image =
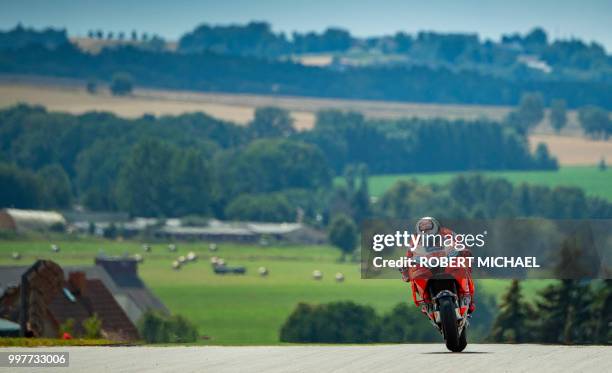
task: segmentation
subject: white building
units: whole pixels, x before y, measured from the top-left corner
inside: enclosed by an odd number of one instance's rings
[[[66,225],[66,221],[62,215],[54,211],[30,210],[25,210],[9,208],[0,210],[0,229],[17,232],[32,231],[40,231],[49,230],[58,227],[63,227]]]

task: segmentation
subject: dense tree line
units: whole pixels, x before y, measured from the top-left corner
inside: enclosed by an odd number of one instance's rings
[[[22,169],[13,165],[0,163],[0,206],[28,209],[37,208],[69,208],[73,197],[69,179],[61,166],[57,164],[51,164],[42,168],[36,173],[26,169]]]
[[[364,38],[355,37],[344,29],[331,27],[321,32],[295,32],[289,37],[282,33],[273,32],[270,24],[263,22],[251,22],[243,25],[237,24],[212,26],[204,23],[179,39],[178,48],[179,53],[197,53],[206,51],[226,55],[278,59],[295,54],[328,52],[338,54],[352,49],[360,51],[407,56],[406,63],[436,67],[442,66],[455,70],[473,69],[486,74],[511,78],[550,79],[576,79],[609,82],[612,71],[611,59],[602,46],[595,42],[588,43],[575,39],[550,41],[545,31],[538,27],[525,34],[503,35],[500,42],[481,40],[477,34],[461,33],[444,33],[424,31],[412,35],[400,32],[393,35],[375,36]],[[51,48],[69,43],[66,31],[48,28],[40,31],[18,25],[13,29],[0,33],[0,49],[14,49],[36,44]],[[156,51],[164,51],[165,41],[158,36],[143,33],[138,48]],[[536,57],[550,66],[550,71],[541,71],[528,68],[518,57],[526,54]],[[115,33],[91,30],[87,33],[90,38],[124,40],[127,36],[122,32]],[[131,41],[138,41],[138,34],[132,30]]]
[[[204,213],[210,210],[210,200],[197,202],[210,197],[209,188],[212,158],[218,151],[245,143],[248,136],[244,128],[217,120],[203,114],[189,114],[173,117],[158,117],[146,116],[133,120],[123,119],[107,113],[89,113],[77,116],[59,113],[50,113],[39,107],[18,106],[0,112],[0,157],[4,162],[13,164],[26,174],[19,179],[28,180],[35,185],[37,180],[27,176],[30,171],[38,174],[67,175],[69,192],[78,196],[78,201],[95,210],[113,210],[121,208],[139,214],[174,214],[195,212]],[[136,202],[152,195],[164,201],[157,207],[139,208],[147,202]],[[27,204],[19,203],[21,207],[46,207],[34,193],[30,193],[32,202]],[[56,172],[44,171],[49,165],[55,165]],[[48,189],[53,185],[46,182],[40,188]],[[190,189],[167,189],[169,184],[173,187]],[[18,205],[7,201],[4,206]],[[61,207],[68,207],[68,203],[60,203]],[[196,193],[194,188],[205,188]],[[174,194],[179,200],[170,198]],[[147,151],[152,157],[148,158]]]
[[[290,44],[283,34],[277,34],[272,31],[270,25],[264,22],[251,22],[245,25],[212,26],[205,24],[199,26],[194,30],[183,35],[180,39],[178,45],[179,52],[190,53],[206,51],[211,51],[220,54],[266,57],[276,57],[290,52]]]
[[[117,176],[117,181],[115,190],[118,207],[131,213],[147,216],[182,216],[192,214],[207,215],[210,211],[210,207],[212,199],[213,177],[206,155],[194,149],[185,150],[172,147],[158,140],[145,140],[136,145],[123,163]]]
[[[295,133],[288,112],[275,108],[259,108],[250,126],[244,127],[221,121],[200,113],[155,117],[147,115],[137,119],[123,119],[108,113],[93,112],[80,115],[51,113],[39,107],[17,106],[0,112],[0,153],[5,161],[26,170],[62,176],[57,183],[89,208],[105,210],[123,209],[135,214],[154,215],[171,215],[196,213],[250,217],[258,215],[244,206],[262,206],[263,201],[274,201],[282,213],[271,217],[276,220],[295,214],[287,209],[286,199],[297,204],[311,216],[317,213],[303,191],[330,190],[333,169],[339,174],[353,164],[361,163],[374,172],[400,172],[473,169],[546,168],[556,166],[545,150],[534,158],[527,152],[524,138],[495,123],[448,122],[443,120],[382,122],[367,121],[359,114],[330,111],[320,112],[315,130],[304,133]],[[346,196],[351,207],[349,213],[361,219],[369,214],[368,191],[362,174],[360,187],[317,199],[336,205]],[[241,209],[227,205],[240,195],[252,195]],[[58,205],[66,206],[71,199],[65,196]],[[491,144],[494,150],[488,151],[481,144]],[[44,171],[51,164],[57,172]],[[281,198],[278,193],[289,193]]]
[[[475,69],[487,74],[510,77],[528,77],[538,79],[589,79],[609,82],[612,71],[612,63],[603,46],[594,42],[588,44],[577,39],[549,41],[545,31],[538,27],[525,34],[502,35],[502,41],[481,40],[477,34],[461,33],[444,33],[425,31],[413,35],[402,32],[390,35],[359,38],[351,35],[348,31],[337,28],[329,28],[320,33],[312,32],[302,33],[294,32],[290,38],[283,33],[273,33],[270,24],[263,22],[251,22],[245,25],[214,26],[203,24],[182,36],[179,42],[179,51],[187,53],[210,51],[221,54],[270,58],[282,58],[292,54],[329,52],[337,54],[353,49],[358,51],[408,56],[407,63],[434,66],[444,66],[453,69]],[[518,58],[525,53],[534,56],[549,65],[550,71],[542,71],[528,67]]]
[[[210,51],[221,54],[275,58],[294,53],[338,52],[347,50],[354,44],[355,40],[346,30],[335,28],[329,28],[320,34],[313,32],[304,33],[294,32],[290,40],[284,33],[274,33],[267,22],[251,22],[245,25],[211,26],[207,24],[202,24],[192,31],[185,34],[179,40],[179,51],[187,53]]]
[[[319,305],[311,305],[300,303],[286,321],[280,331],[280,341],[298,343],[351,343],[404,342],[406,337],[422,338],[422,342],[432,342],[436,340],[436,333],[431,326],[424,322],[417,322],[418,313],[407,309],[406,304],[399,305],[389,314],[384,316],[386,323],[383,323],[372,307],[356,304],[352,302],[339,302]],[[397,330],[396,325],[402,329]]]
[[[225,216],[240,219],[295,220],[298,206],[311,218],[318,212],[313,209],[318,191],[330,188],[332,174],[323,154],[316,146],[287,138],[282,121],[288,118],[287,112],[269,108],[261,109],[255,117],[253,127],[245,127],[217,120],[203,114],[188,114],[172,117],[145,116],[133,120],[123,119],[107,113],[89,113],[82,115],[51,113],[39,107],[18,106],[0,112],[0,158],[4,163],[0,178],[3,195],[2,205],[27,208],[68,207],[75,200],[94,210],[125,210],[135,215],[154,216],[182,216],[191,214]]]
[[[555,282],[540,291],[534,302],[524,301],[519,280],[514,280],[502,299],[500,310],[493,325],[490,338],[495,342],[517,343],[612,344],[612,329],[609,325],[612,321],[612,280],[583,281],[572,279],[563,279]]]
[[[207,91],[244,92],[255,93],[419,102],[515,105],[525,91],[542,91],[545,104],[554,99],[564,99],[570,108],[592,104],[608,109],[612,108],[612,97],[608,94],[611,83],[570,80],[559,81],[504,78],[485,75],[469,70],[453,71],[445,67],[434,68],[421,66],[358,67],[339,70],[305,66],[286,61],[271,61],[247,57],[220,55],[209,52],[186,54],[170,52],[152,52],[129,46],[106,49],[94,55],[83,52],[71,44],[65,44],[52,50],[38,45],[32,45],[16,50],[0,50],[0,74],[30,74],[87,79],[93,78],[108,82],[118,72],[128,73],[132,78],[135,85],[165,88]]]
[[[553,274],[558,280],[541,290],[533,302],[528,302],[523,299],[519,280],[514,280],[502,299],[500,310],[493,325],[490,338],[498,342],[528,343],[601,344],[612,344],[612,280],[592,280],[593,275],[588,275],[588,267],[594,260],[585,257],[582,252],[584,240],[577,238],[569,238],[561,242],[559,250],[553,258]]]
[[[40,45],[50,49],[69,43],[69,41],[66,30],[48,28],[41,30],[23,27],[20,23],[15,28],[4,32],[0,31],[0,49],[5,49],[9,50],[22,48],[31,45]]]
[[[496,122],[480,120],[470,122],[438,119],[431,120],[414,118],[393,121],[367,120],[359,113],[345,113],[334,110],[318,112],[315,129],[302,133],[298,137],[317,146],[322,149],[330,163],[339,174],[347,164],[356,163],[365,164],[371,173],[397,173],[431,171],[506,169],[553,169],[557,167],[556,160],[548,154],[546,147],[542,147],[534,155],[530,154],[527,140],[523,133],[515,130],[513,126],[506,126]]]
[[[3,205],[28,208],[68,208],[74,201],[94,210],[122,210],[141,216],[182,216],[192,214],[250,220],[294,221],[299,216],[316,224],[328,224],[336,214],[346,214],[358,223],[370,216],[414,216],[419,213],[452,212],[460,216],[497,216],[501,214],[555,217],[611,217],[610,205],[602,200],[585,197],[581,190],[569,188],[514,187],[507,182],[476,177],[459,177],[447,186],[426,186],[408,182],[398,183],[376,205],[371,203],[367,186],[367,172],[413,172],[420,171],[551,167],[555,165],[544,148],[533,156],[527,152],[524,137],[512,129],[496,123],[406,120],[386,122],[369,121],[356,113],[320,112],[315,130],[296,134],[290,128],[290,118],[285,111],[272,108],[259,108],[250,127],[221,121],[200,113],[156,117],[148,115],[135,119],[123,119],[108,113],[90,113],[75,115],[48,112],[41,107],[17,106],[0,112],[0,158],[5,164],[2,168]],[[345,173],[347,184],[334,188],[331,183],[334,173]],[[448,148],[461,145],[458,152]]]
[[[372,307],[348,301],[314,305],[299,303],[280,329],[279,338],[281,342],[301,343],[398,343],[413,342],[428,343],[441,341],[441,336],[430,324],[417,308],[407,303],[399,303],[391,311],[379,315]],[[470,327],[471,341],[483,341],[488,334],[493,318],[492,313],[495,307],[495,301],[491,298],[482,297],[479,308],[480,316],[472,319]],[[406,285],[406,297],[411,292]]]

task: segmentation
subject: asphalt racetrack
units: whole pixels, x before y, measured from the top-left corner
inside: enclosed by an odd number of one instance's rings
[[[400,345],[345,345],[341,346],[319,345],[314,346],[204,347],[64,347],[42,348],[1,348],[3,352],[13,351],[26,352],[69,351],[69,368],[17,368],[12,371],[26,372],[31,371],[58,372],[69,371],[90,373],[97,372],[264,372],[366,372],[370,373],[387,372],[562,372],[612,372],[612,346],[567,346],[480,344],[469,345],[463,353],[448,353],[443,344],[404,344]],[[0,368],[1,372],[9,368]]]

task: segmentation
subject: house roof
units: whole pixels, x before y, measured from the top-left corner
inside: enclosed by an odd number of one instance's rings
[[[210,220],[207,226],[196,227],[188,226],[165,226],[160,228],[159,232],[169,234],[202,235],[223,235],[250,236],[264,234],[275,234],[280,235],[290,233],[303,228],[305,226],[300,223],[281,223],[259,222],[227,222],[216,220]]]
[[[10,315],[12,320],[24,312],[28,317],[23,325],[29,324],[28,329],[37,336],[54,336],[60,326],[70,319],[74,320],[74,333],[81,336],[84,332],[83,322],[96,313],[102,322],[101,328],[105,337],[116,340],[138,340],[138,332],[134,324],[101,279],[88,279],[85,273],[69,272],[67,280],[64,271],[56,262],[39,260],[31,266],[18,266],[0,267],[0,277],[4,282],[4,286],[18,288],[24,286],[22,279],[28,283],[30,288],[26,303],[13,296],[20,292],[4,293],[2,297],[4,309],[3,314]],[[19,314],[13,313],[16,304],[19,309]],[[101,268],[101,273],[106,272]]]
[[[63,267],[65,274],[67,275],[73,272],[84,272],[87,279],[98,280],[105,286],[113,297],[115,302],[119,304],[130,320],[134,323],[138,322],[143,313],[149,309],[160,311],[164,313],[169,313],[168,309],[151,291],[135,273],[116,271],[111,275],[107,269],[100,265],[95,265],[91,266],[67,266]],[[21,276],[31,266],[0,266],[0,297],[10,287],[18,287],[21,281]],[[117,259],[118,263],[123,259]]]
[[[137,322],[142,314],[149,309],[160,311],[166,313],[170,312],[165,306],[148,288],[136,274],[121,271],[110,273],[109,269],[98,264],[93,266],[71,266],[65,267],[66,273],[80,271],[85,273],[88,279],[98,279],[104,284],[123,308],[133,322]],[[126,298],[131,304],[131,306],[124,303],[120,298]]]
[[[59,274],[62,284],[57,288],[44,289],[44,303],[49,315],[59,326],[69,319],[75,319],[74,331],[79,334],[83,334],[82,321],[96,313],[102,321],[102,329],[108,335],[112,335],[112,339],[129,340],[138,339],[138,332],[134,326],[138,318],[132,318],[128,313],[133,307],[125,308],[114,295],[118,294],[133,300],[132,303],[144,309],[153,308],[167,312],[166,308],[149,291],[138,277],[131,280],[130,284],[135,284],[135,287],[126,287],[118,285],[104,268],[98,265],[89,267],[66,267]],[[0,271],[0,283],[3,289],[20,286],[22,276],[34,266],[1,266]],[[71,290],[71,282],[65,280],[65,276],[75,272],[83,272],[86,285],[82,295],[79,291]],[[48,272],[37,272],[36,276],[50,276]],[[145,310],[137,313],[138,317]],[[38,283],[43,280],[37,279]]]
[[[0,266],[0,297],[7,288],[19,286],[21,279],[22,274],[31,266]]]
[[[125,312],[116,301],[111,293],[106,287],[101,280],[95,279],[89,279],[87,282],[87,297],[91,305],[92,311],[98,315],[102,321],[102,329],[106,331],[111,331],[120,335],[125,339],[130,340],[138,339],[138,331]]]
[[[303,225],[299,223],[247,223],[246,226],[252,231],[259,234],[286,234],[303,228]]]
[[[74,319],[74,332],[81,335],[83,332],[82,322],[90,316],[90,314],[82,301],[72,301],[66,296],[64,292],[58,292],[56,295],[47,306],[49,312],[58,325],[62,325],[69,319]]]
[[[83,211],[67,210],[61,212],[68,222],[73,223],[79,222],[88,224],[91,222],[95,223],[112,222],[116,223],[129,221],[129,214],[122,212],[105,212]]]
[[[221,235],[248,236],[253,235],[253,232],[243,227],[228,226],[202,227],[185,227],[165,226],[161,228],[160,227],[159,232],[168,234],[199,235]]]
[[[103,283],[102,281],[95,279],[86,279],[86,290],[85,294],[72,293],[74,298],[69,298],[65,292],[58,293],[48,305],[48,311],[54,319],[60,325],[64,323],[69,319],[74,319],[74,331],[79,334],[84,333],[83,322],[94,314],[97,314],[102,323],[101,329],[107,334],[114,334],[114,339],[127,340],[135,340],[139,337],[137,329]]]

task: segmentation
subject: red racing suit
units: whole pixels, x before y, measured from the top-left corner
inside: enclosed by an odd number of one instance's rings
[[[405,268],[401,269],[402,277],[403,282],[410,282],[412,291],[413,300],[416,306],[420,306],[419,297],[427,302],[430,301],[429,294],[419,294],[417,286],[415,286],[415,279],[411,278],[410,272],[411,274],[410,268]],[[475,309],[475,304],[474,300],[475,294],[475,288],[472,276],[472,269],[470,266],[467,271],[467,278],[470,295],[471,295],[469,309],[470,315]],[[450,235],[454,237],[455,233],[450,229],[445,227],[441,227],[438,234],[443,236]],[[469,257],[473,255],[467,247],[461,250],[457,250],[460,256]],[[406,257],[411,258],[414,256],[414,251],[409,248],[406,253]]]

